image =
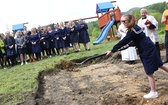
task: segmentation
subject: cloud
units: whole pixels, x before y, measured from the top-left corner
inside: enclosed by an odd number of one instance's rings
[[[89,17],[96,16],[96,4],[102,2],[106,2],[108,1],[100,0],[32,0],[34,1],[26,0],[1,0],[0,13],[1,13],[0,22],[0,32],[2,32],[6,31],[7,27],[7,25],[10,29],[11,30],[12,25],[27,22],[29,22],[28,27],[29,30],[31,27],[35,27],[38,25],[44,25],[52,23],[56,23],[62,21],[66,21],[76,19]],[[135,6],[141,7],[149,4],[158,2],[157,0],[117,0],[117,3],[122,11],[126,11]],[[161,2],[163,1],[161,0],[159,2]]]

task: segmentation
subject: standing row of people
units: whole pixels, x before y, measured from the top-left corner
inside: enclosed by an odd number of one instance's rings
[[[8,32],[5,33],[4,39],[2,38],[3,34],[1,35],[0,46],[0,55],[3,55],[0,57],[1,59],[1,66],[4,68],[6,66],[5,61],[5,59],[9,59],[6,61],[10,61],[8,63],[9,66],[14,66],[16,61],[16,58],[19,54],[21,65],[26,64],[27,64],[27,54],[29,55],[30,61],[31,62],[35,61],[36,60],[41,61],[42,59],[42,55],[45,56],[51,57],[51,55],[56,55],[56,54],[60,55],[65,54],[69,54],[69,49],[70,45],[72,45],[75,53],[80,51],[80,43],[83,43],[85,50],[89,51],[90,49],[89,45],[90,39],[87,31],[88,27],[87,24],[82,22],[82,20],[79,20],[79,24],[75,25],[73,21],[70,21],[66,27],[62,21],[60,24],[55,24],[53,29],[52,30],[50,26],[41,28],[40,26],[36,29],[35,27],[30,29],[32,30],[28,32],[26,27],[25,26],[23,31],[18,30],[15,35],[17,35],[14,37]]]

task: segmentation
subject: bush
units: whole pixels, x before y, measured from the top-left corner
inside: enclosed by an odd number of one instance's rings
[[[161,34],[165,34],[165,29],[164,28],[162,28],[159,30],[158,31],[159,36]]]

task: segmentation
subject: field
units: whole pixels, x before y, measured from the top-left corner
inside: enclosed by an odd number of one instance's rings
[[[120,60],[119,54],[107,59],[108,58],[102,58],[88,63],[84,65],[78,67],[70,66],[59,68],[60,60],[64,61],[64,60],[68,61],[76,59],[80,59],[95,55],[96,54],[101,54],[108,50],[110,50],[117,41],[112,41],[108,42],[104,42],[99,45],[93,45],[90,42],[91,51],[85,51],[81,44],[81,51],[75,54],[71,48],[71,54],[67,55],[59,56],[54,56],[51,58],[43,59],[42,62],[34,62],[27,65],[22,66],[18,65],[10,69],[0,70],[0,105],[13,105],[17,104],[26,105],[32,105],[36,104],[41,105],[76,105],[119,105],[125,103],[129,105],[132,104],[145,104],[151,104],[156,103],[166,105],[168,104],[168,102],[166,99],[167,86],[166,84],[168,79],[165,73],[159,70],[156,74],[158,90],[160,94],[159,98],[155,100],[143,100],[142,95],[149,91],[149,89],[146,75],[145,74],[142,65],[139,59],[135,65],[130,65],[126,64]],[[165,50],[161,50],[162,59],[164,59],[165,54]],[[160,36],[160,43],[164,42],[163,41],[163,36]],[[61,65],[66,66],[66,62],[65,64]]]

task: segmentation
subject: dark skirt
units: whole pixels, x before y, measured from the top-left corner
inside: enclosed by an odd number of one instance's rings
[[[64,40],[61,39],[56,41],[58,43],[56,45],[58,46],[55,48],[65,48],[65,44]]]
[[[27,48],[25,47],[23,48],[18,48],[18,53],[21,54],[26,54],[27,52]]]
[[[66,36],[66,40],[64,40],[65,46],[66,47],[70,47],[70,37],[68,36]]]
[[[50,46],[50,50],[51,49],[55,48],[55,41],[51,41],[49,42]]]
[[[147,56],[140,55],[141,60],[143,64],[146,74],[149,75],[153,74],[154,72],[158,70],[158,68],[162,66],[163,64],[163,63],[160,58],[158,54],[157,53],[156,48],[151,46],[150,48],[145,50],[145,53],[147,53]]]
[[[86,33],[88,32],[84,32],[80,34],[79,35],[79,43],[86,43],[90,42],[90,39],[88,34]]]
[[[44,41],[42,43],[41,41],[41,46],[42,50],[45,50],[50,48],[50,44],[49,41]],[[43,43],[45,42],[45,44]]]
[[[14,49],[7,49],[7,53],[6,51],[7,55],[8,56],[12,56],[17,55],[16,50]]]
[[[41,47],[40,43],[36,43],[36,45],[32,45],[32,53],[37,53],[42,51],[41,48]]]
[[[77,35],[79,34],[71,34],[70,37],[70,42],[73,43],[78,43],[79,36]]]
[[[31,43],[27,43],[26,45],[26,49],[27,53],[26,51],[27,54],[32,54],[32,47]]]

